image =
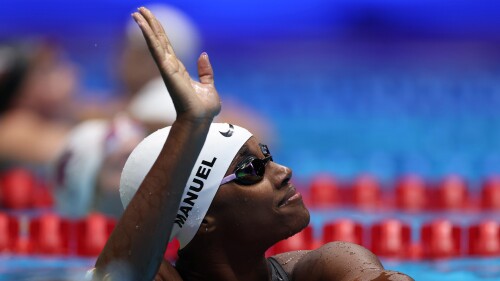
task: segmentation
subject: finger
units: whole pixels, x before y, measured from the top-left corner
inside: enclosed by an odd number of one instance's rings
[[[214,84],[214,79],[213,70],[207,53],[203,52],[200,56],[198,60],[198,73],[200,82],[204,84]]]
[[[142,6],[139,10],[141,14],[146,20],[152,29],[155,36],[162,46],[164,52],[166,52],[173,56],[177,62],[179,66],[179,72],[184,72],[187,70],[183,64],[176,56],[173,48],[163,27],[150,10]]]
[[[165,51],[162,47],[158,39],[155,35],[149,24],[141,13],[135,12],[132,16],[140,28],[147,43],[150,50],[154,57],[158,61],[163,61],[165,58]]]
[[[173,48],[163,27],[161,24],[150,10],[144,7],[142,7],[138,9],[140,12],[149,24],[150,27],[164,49],[164,50],[173,55],[175,55]]]
[[[164,46],[168,51],[169,53],[175,55],[175,53],[171,43],[164,29],[162,24],[156,18],[157,25],[160,31],[160,39],[163,41],[161,41]]]

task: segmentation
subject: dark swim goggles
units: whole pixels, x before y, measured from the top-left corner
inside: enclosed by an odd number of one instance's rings
[[[265,145],[260,145],[263,152],[266,157],[263,159],[258,158],[254,156],[249,157],[241,164],[235,169],[234,173],[227,176],[223,178],[220,185],[223,185],[232,181],[242,185],[251,185],[257,183],[262,180],[265,172],[265,168],[269,161],[273,161],[273,159]]]

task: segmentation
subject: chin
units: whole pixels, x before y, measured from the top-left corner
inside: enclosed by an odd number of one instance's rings
[[[303,221],[303,225],[301,230],[305,228],[309,225],[310,219],[310,214],[308,209],[304,206],[303,211],[303,212],[300,217]]]
[[[308,210],[305,206],[301,206],[303,207],[298,209],[295,213],[291,219],[291,224],[289,224],[289,233],[287,233],[288,237],[290,237],[306,228],[309,224],[310,220],[310,214]]]
[[[298,233],[304,229],[309,225],[310,219],[310,214],[307,208],[301,203],[288,206],[280,212],[276,220],[273,219],[274,223],[272,229],[275,229],[273,237],[272,245],[284,239],[286,239]]]

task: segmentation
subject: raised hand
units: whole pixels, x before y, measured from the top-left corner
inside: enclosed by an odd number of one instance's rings
[[[219,97],[214,85],[213,71],[207,53],[202,53],[198,59],[198,68],[199,82],[192,80],[183,63],[177,58],[166,34],[162,26],[152,13],[148,9],[141,7],[132,16],[141,29],[148,45],[151,53],[158,67],[172,99],[177,113],[177,118],[184,118],[194,121],[208,119],[212,119],[219,113],[221,108]]]

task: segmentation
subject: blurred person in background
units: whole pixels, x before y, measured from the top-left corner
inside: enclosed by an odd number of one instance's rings
[[[175,108],[142,35],[134,20],[129,20],[126,27],[126,35],[117,74],[123,87],[122,92],[117,101],[98,105],[100,113],[84,108],[82,119],[87,119],[76,126],[66,137],[63,151],[54,163],[56,209],[62,214],[71,217],[82,217],[93,211],[99,212],[116,217],[120,216],[123,210],[118,190],[121,171],[129,154],[145,135],[145,131],[151,132],[173,123],[176,117]],[[153,9],[169,24],[173,39],[178,47],[180,56],[184,58],[191,58],[190,54],[198,52],[200,37],[194,24],[184,13],[166,5],[156,4]]]
[[[133,20],[129,20],[126,25],[126,29],[118,74],[123,89],[117,105],[112,106],[117,111],[129,112],[130,116],[143,124],[151,132],[172,124],[176,115],[172,102],[149,51],[147,44],[143,40],[142,33]],[[157,3],[151,5],[151,9],[164,25],[172,43],[182,61],[189,65],[196,65],[193,59],[201,48],[201,37],[195,24],[185,13],[171,6]],[[237,101],[228,99],[224,103],[224,109],[217,118],[217,122],[224,122],[228,120],[235,124],[248,128],[257,135],[269,142],[274,142],[276,136],[272,133],[273,129],[271,123],[248,107],[243,105]],[[106,106],[102,115],[109,116],[110,108]]]
[[[126,160],[133,149],[145,136],[145,132],[141,126],[122,113],[111,119],[97,119],[84,121],[73,128],[66,138],[64,148],[53,166],[56,206],[57,211],[63,215],[71,217],[81,217],[86,215],[90,212],[99,212],[117,218],[122,214],[123,208],[120,200],[119,189],[120,175]]]
[[[78,84],[78,73],[74,64],[64,58],[61,54],[61,50],[55,45],[33,41],[9,44],[0,44],[0,162],[4,163],[44,165],[54,160],[62,145],[73,120],[73,113],[72,98]]]
[[[266,145],[261,144],[255,136],[243,128],[229,124],[212,123],[222,106],[214,84],[213,70],[206,53],[200,55],[198,61],[199,82],[191,79],[182,62],[178,60],[160,24],[147,9],[141,8],[133,16],[142,30],[171,96],[178,114],[173,125],[151,134],[135,148],[125,165],[120,184],[122,200],[126,209],[96,262],[96,269],[89,271],[88,277],[93,280],[297,280],[376,280],[409,281],[413,279],[401,273],[385,270],[377,257],[363,247],[344,242],[330,243],[311,251],[295,251],[265,259],[265,251],[275,243],[296,233],[309,224],[309,213],[291,182],[292,170],[274,162]],[[163,256],[169,237],[175,237],[180,240],[181,249],[175,267],[164,260]]]

